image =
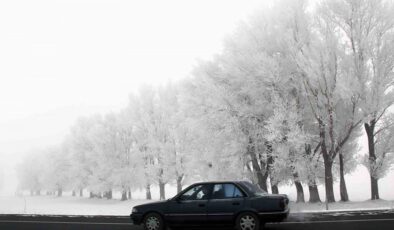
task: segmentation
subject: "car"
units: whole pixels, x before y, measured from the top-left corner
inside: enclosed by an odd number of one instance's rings
[[[174,197],[168,200],[138,205],[133,208],[130,216],[133,223],[137,225],[143,225],[145,230],[165,230],[167,226],[173,228],[180,227],[233,226],[240,230],[257,230],[263,228],[265,223],[270,222],[279,222],[285,219],[289,213],[289,200],[287,195],[279,194],[281,195],[268,194],[257,186],[247,181],[224,181],[220,182],[206,182],[193,184],[182,191]]]

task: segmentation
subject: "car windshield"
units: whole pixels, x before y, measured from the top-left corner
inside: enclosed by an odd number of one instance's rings
[[[249,182],[243,181],[245,182],[241,182],[241,183],[245,188],[246,190],[247,188],[248,192],[256,196],[262,196],[268,193],[262,189],[258,186]]]

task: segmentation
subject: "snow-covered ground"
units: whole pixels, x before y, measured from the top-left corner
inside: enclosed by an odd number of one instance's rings
[[[390,209],[394,210],[394,201],[382,200],[376,200],[374,201],[370,200],[365,201],[349,202],[337,202],[328,204],[328,210],[326,203],[313,203],[315,204],[307,203],[298,203],[290,202],[291,212],[310,212],[343,211],[367,210],[373,210]]]
[[[146,200],[130,200],[126,201],[101,199],[96,198],[90,199],[85,197],[81,198],[77,197],[70,197],[40,196],[8,197],[2,196],[0,199],[0,214],[44,214],[67,215],[129,215],[133,206],[147,202]]]
[[[82,198],[65,196],[60,198],[51,196],[35,196],[13,197],[0,196],[0,214],[43,214],[66,215],[129,215],[133,206],[143,203],[150,202],[145,200],[139,199],[126,201],[114,200]],[[329,211],[348,210],[360,210],[383,209],[394,209],[394,201],[378,200],[380,201],[348,202],[337,202],[329,205]],[[303,204],[290,202],[291,212],[313,212],[326,211],[326,206],[324,203],[314,204],[307,203]]]

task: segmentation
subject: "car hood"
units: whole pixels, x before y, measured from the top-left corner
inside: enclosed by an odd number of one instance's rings
[[[141,204],[133,207],[136,208],[145,208],[155,206],[159,206],[163,205],[169,201],[166,200],[162,200],[164,201],[148,202],[150,203]]]

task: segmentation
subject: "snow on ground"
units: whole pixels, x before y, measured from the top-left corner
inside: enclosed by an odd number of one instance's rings
[[[133,206],[143,203],[146,203],[146,200],[131,200],[125,201],[101,199],[95,198],[91,199],[84,197],[81,198],[77,197],[66,197],[44,196],[40,196],[8,197],[4,197],[0,197],[0,214],[43,214],[66,215],[129,215]]]
[[[394,210],[394,201],[382,200],[377,200],[373,201],[368,199],[367,201],[347,202],[337,202],[328,204],[328,210],[326,203],[297,203],[291,202],[290,205],[291,212],[297,213],[298,212],[310,212],[343,211],[367,210],[379,210],[383,209],[385,210],[390,209]]]
[[[129,215],[133,206],[151,201],[140,199],[124,201],[116,200],[96,199],[98,198],[91,199],[84,197],[83,198],[67,196],[62,197],[48,196],[25,196],[21,197],[11,196],[0,196],[0,214],[42,214],[65,215]],[[329,211],[352,210],[390,209],[394,209],[394,201],[378,200],[380,201],[348,202],[338,202],[329,204]],[[325,203],[311,204],[307,203],[303,204],[291,202],[290,205],[291,212],[315,212],[326,211],[326,207]]]

